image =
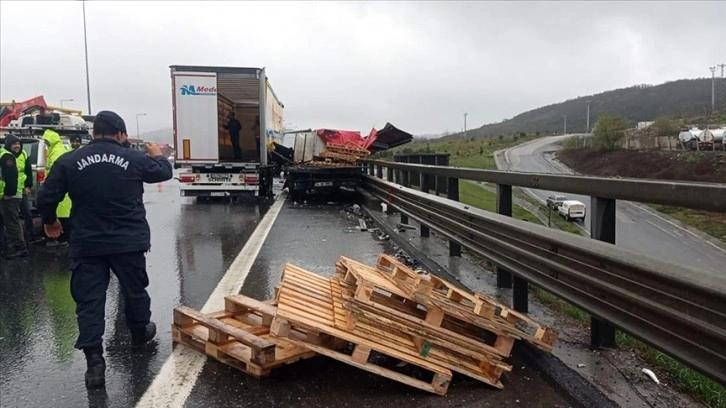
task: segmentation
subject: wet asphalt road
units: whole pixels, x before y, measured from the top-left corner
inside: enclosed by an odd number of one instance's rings
[[[180,304],[200,309],[265,214],[267,205],[260,206],[254,201],[231,204],[219,203],[197,203],[179,196],[175,180],[160,186],[148,186],[145,198],[152,235],[152,250],[147,256],[153,317],[159,328],[156,344],[143,352],[131,352],[129,335],[125,327],[117,280],[112,279],[107,298],[105,346],[107,365],[106,390],[88,393],[83,384],[84,358],[73,346],[77,333],[73,303],[68,289],[70,276],[64,252],[35,248],[31,259],[0,262],[0,407],[133,407],[152,382],[172,350],[170,327],[173,307]],[[278,369],[268,378],[257,380],[213,360],[206,363],[186,402],[187,407],[257,406],[262,407],[300,406],[305,407],[498,406],[563,407],[569,404],[534,370],[519,368],[503,377],[505,390],[495,390],[462,376],[456,376],[446,397],[435,396],[322,357],[318,357]],[[374,262],[379,252],[393,252],[392,246],[356,229],[359,220],[344,210],[345,205],[303,205],[286,202],[243,284],[242,293],[259,299],[270,298],[287,261],[321,274],[333,274],[335,260],[343,254],[365,262]],[[524,363],[513,361],[515,368]]]
[[[716,246],[658,216],[654,210],[648,210],[637,207],[630,203],[618,199],[616,213],[616,245],[632,248],[637,251],[669,262],[697,267],[705,273],[722,276],[723,266],[726,261],[726,250]],[[551,153],[560,149],[562,140],[570,136],[549,136],[507,150],[507,162],[511,170],[540,173],[562,173],[562,171],[549,160]],[[543,201],[555,192],[543,190],[527,189]],[[579,200],[591,208],[591,197],[565,193],[570,199]],[[589,232],[590,228],[589,210],[586,219],[581,225]]]
[[[31,257],[25,260],[0,261],[0,407],[74,407],[89,406],[132,407],[146,389],[170,352],[172,347],[170,329],[173,307],[182,303],[198,309],[202,305],[256,226],[261,216],[260,211],[255,202],[231,205],[202,203],[198,205],[180,196],[174,180],[160,186],[149,184],[145,198],[148,219],[152,229],[152,250],[147,256],[148,273],[150,278],[149,292],[152,299],[152,317],[159,329],[157,345],[141,353],[130,353],[130,338],[123,319],[123,308],[117,280],[112,279],[107,295],[105,344],[107,365],[107,392],[88,395],[83,382],[85,360],[81,352],[73,349],[77,331],[74,311],[75,305],[69,293],[70,277],[64,250],[34,249]]]

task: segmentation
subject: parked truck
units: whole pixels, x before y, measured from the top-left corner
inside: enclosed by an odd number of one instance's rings
[[[335,195],[343,191],[354,191],[366,169],[361,161],[371,154],[410,142],[414,137],[410,134],[398,129],[388,122],[380,131],[373,129],[368,136],[362,137],[359,132],[330,129],[323,129],[294,132],[295,136],[292,148],[277,148],[273,154],[279,161],[286,173],[285,185],[289,190],[292,199],[296,201],[312,196],[328,196]]]
[[[176,168],[185,170],[179,174],[180,196],[199,197],[221,196],[226,197],[249,195],[267,197],[272,195],[274,166],[268,163],[267,147],[274,142],[281,143],[283,135],[283,105],[272,89],[264,68],[193,66],[170,66],[171,71],[175,154],[174,161]],[[225,127],[232,112],[242,125],[239,140],[241,157],[236,157],[230,134]],[[256,140],[259,136],[259,153]]]

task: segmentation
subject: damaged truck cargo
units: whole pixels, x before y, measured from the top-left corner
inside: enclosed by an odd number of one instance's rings
[[[361,161],[374,153],[402,145],[411,141],[414,137],[388,123],[379,131],[373,129],[368,136],[362,137],[359,132],[325,129],[311,131],[295,132],[295,141],[292,149],[276,144],[271,154],[272,160],[285,166],[286,176],[285,184],[293,200],[300,200],[310,196],[323,196],[336,195],[344,191],[353,192],[365,170]]]

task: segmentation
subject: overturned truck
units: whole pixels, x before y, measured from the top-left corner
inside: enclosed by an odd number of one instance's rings
[[[388,123],[382,130],[373,129],[368,136],[364,137],[358,132],[327,129],[320,129],[313,131],[295,132],[294,148],[288,148],[275,143],[275,149],[271,151],[272,160],[280,164],[286,172],[285,186],[289,189],[292,200],[301,200],[311,196],[325,196],[336,195],[344,191],[353,191],[366,170],[361,161],[374,153],[402,145],[411,141],[413,136]]]

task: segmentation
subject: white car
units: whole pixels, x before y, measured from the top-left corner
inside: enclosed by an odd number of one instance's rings
[[[584,220],[586,216],[586,205],[580,201],[572,200],[566,200],[561,203],[557,209],[558,213],[567,221],[574,220]]]

